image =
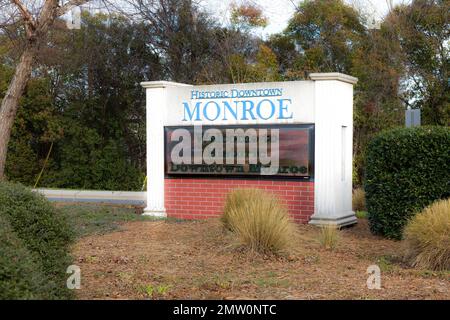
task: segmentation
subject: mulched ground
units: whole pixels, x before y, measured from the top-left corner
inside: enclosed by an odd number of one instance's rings
[[[279,258],[250,253],[237,246],[232,235],[224,231],[216,219],[201,221],[180,222],[168,221],[146,221],[128,222],[121,225],[121,230],[106,234],[89,236],[79,239],[74,248],[74,255],[81,270],[81,288],[78,292],[79,299],[450,299],[450,274],[411,269],[401,264],[397,256],[401,251],[401,243],[387,240],[371,235],[368,229],[366,220],[361,220],[357,226],[340,231],[340,239],[337,248],[332,251],[323,248],[318,241],[318,228],[306,225],[299,226],[299,237],[293,240],[296,249],[288,256]],[[381,290],[368,290],[366,283],[368,276],[366,269],[373,264],[378,264],[382,271],[381,276],[382,286]]]

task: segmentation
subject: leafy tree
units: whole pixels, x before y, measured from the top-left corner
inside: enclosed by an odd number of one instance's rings
[[[12,131],[11,139],[8,150],[8,156],[6,166],[6,174],[9,179],[28,185],[33,186],[34,185],[39,172],[44,164],[45,159],[52,143],[61,139],[63,134],[63,130],[61,126],[61,116],[54,107],[53,100],[49,92],[49,83],[48,79],[42,78],[34,78],[28,83],[27,88],[20,102],[20,107]]]
[[[233,83],[276,81],[280,79],[278,62],[275,54],[268,45],[261,44],[256,55],[256,61],[252,63],[247,62],[244,56],[236,54],[230,57],[230,75]]]
[[[358,78],[358,83],[355,87],[354,110],[354,162],[355,168],[354,183],[359,186],[364,175],[366,146],[375,134],[382,130],[402,125],[404,120],[404,106],[399,96],[401,91],[400,84],[404,71],[399,45],[395,40],[395,35],[383,23],[380,29],[372,29],[367,31],[367,36],[363,38],[359,45],[352,54],[352,65],[350,73]]]
[[[194,1],[188,0],[159,0],[156,5],[154,0],[135,0],[130,3],[143,19],[144,25],[148,30],[149,35],[147,44],[153,53],[161,59],[163,70],[159,80],[163,79],[185,83],[197,83],[202,82],[201,75],[207,74],[217,54],[214,50],[215,44],[216,32],[219,28],[210,16],[200,9]]]
[[[55,161],[42,181],[47,185],[61,187],[100,189],[120,189],[129,190],[141,188],[143,178],[142,172],[145,168],[145,95],[140,85],[141,81],[161,78],[162,69],[159,57],[148,48],[148,41],[152,32],[141,23],[135,23],[123,16],[98,14],[94,16],[84,14],[82,28],[60,38],[55,34],[56,50],[63,53],[59,63],[54,68],[53,77],[61,80],[57,88],[58,107],[64,119],[64,137],[55,147]],[[65,56],[65,51],[71,54]]]
[[[354,135],[355,183],[359,185],[364,174],[364,156],[367,144],[376,132],[402,124],[405,105],[422,109],[424,123],[449,124],[448,55],[448,1],[428,0],[415,0],[409,5],[399,6],[384,19],[380,29],[370,29],[363,15],[340,0],[308,0],[301,2],[285,31],[264,42],[254,31],[266,25],[267,19],[263,10],[250,2],[232,6],[229,26],[221,26],[192,0],[129,0],[128,4],[139,18],[135,19],[122,14],[83,14],[81,29],[68,31],[62,21],[55,19],[42,37],[46,43],[32,52],[33,61],[26,69],[33,67],[32,80],[24,87],[11,135],[6,170],[8,178],[33,185],[51,148],[50,157],[40,183],[44,186],[77,188],[126,189],[140,189],[145,169],[145,95],[139,83],[144,80],[168,80],[196,84],[232,83],[307,79],[310,72],[342,72],[356,76],[359,80],[355,88],[354,113]],[[21,15],[0,34],[0,98],[4,99],[14,77],[17,62],[27,46],[33,25],[26,17],[26,11],[17,11]],[[67,1],[73,6],[79,1]]]
[[[34,62],[41,48],[47,45],[46,40],[49,30],[52,26],[57,18],[63,15],[74,7],[88,2],[90,0],[70,0],[64,4],[57,0],[48,0],[30,3],[26,3],[20,0],[10,0],[12,1],[0,0],[0,7],[7,12],[12,12],[11,16],[7,18],[5,25],[14,25],[19,24],[25,39],[23,45],[23,49],[5,95],[2,99],[0,107],[0,180],[4,179],[4,174],[8,145],[14,121],[19,105],[19,101],[31,76]]]
[[[65,137],[57,147],[57,156],[53,165],[45,176],[43,182],[46,186],[62,188],[75,188],[109,190],[139,190],[142,184],[143,178],[143,174],[128,161],[125,152],[126,148],[122,140],[116,140],[110,139],[105,143],[95,129],[79,126],[72,122],[72,120],[68,120],[67,129],[65,133]]]
[[[142,184],[145,165],[145,97],[139,81],[160,78],[161,70],[159,59],[148,48],[149,30],[141,23],[135,23],[121,16],[99,15],[91,16],[85,13],[81,29],[69,32],[55,28],[48,36],[53,45],[46,54],[38,58],[39,68],[27,86],[14,124],[8,159],[7,174],[10,179],[33,186],[49,150],[53,146],[50,158],[39,185],[56,187],[127,190],[139,189]],[[10,75],[12,71],[3,64],[1,71]]]
[[[229,36],[222,40],[222,46],[226,48],[222,57],[226,67],[224,72],[229,75],[230,82],[235,83],[270,81],[276,81],[279,77],[279,67],[276,55],[269,46],[265,44],[258,38],[253,35],[253,31],[267,25],[268,19],[264,14],[262,9],[253,3],[249,2],[244,2],[239,5],[233,3],[230,7],[231,11],[230,26],[227,35]],[[238,43],[240,47],[232,46],[233,41]]]
[[[357,12],[351,7],[346,5],[340,0],[308,0],[301,3],[294,15],[291,19],[285,33],[293,42],[294,46],[290,50],[294,49],[298,52],[294,67],[293,73],[291,77],[298,78],[303,78],[307,73],[314,72],[349,72],[352,62],[352,52],[364,35],[366,30],[361,22]]]
[[[395,33],[385,26],[378,30],[368,29],[365,19],[360,13],[340,0],[309,0],[300,4],[299,9],[290,21],[284,33],[273,36],[269,41],[281,64],[280,71],[284,79],[292,80],[307,79],[309,72],[341,72],[356,76],[359,80],[355,88],[354,113],[354,134],[355,184],[360,184],[364,173],[364,156],[366,145],[373,135],[383,129],[398,125],[402,122],[404,106],[399,98],[400,80],[404,71],[400,52]]]
[[[256,27],[263,27],[267,26],[268,22],[268,18],[264,16],[262,9],[254,4],[249,2],[238,5],[234,4],[236,3],[232,3],[231,8],[231,21],[232,25],[240,29],[249,30]]]
[[[423,124],[450,125],[450,92],[449,88],[450,68],[449,42],[450,38],[450,2],[446,0],[413,0],[411,4],[399,6],[386,18],[386,25],[396,33],[396,40],[400,44],[406,71],[406,77],[404,81],[406,88],[403,99],[409,107],[422,109]]]

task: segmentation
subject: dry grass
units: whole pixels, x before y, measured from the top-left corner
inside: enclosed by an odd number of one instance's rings
[[[415,267],[439,271],[446,270],[450,270],[450,198],[446,200],[437,201],[412,218],[404,230],[404,240],[406,247],[406,260]]]
[[[232,231],[238,238],[240,243],[245,246],[254,251],[265,253],[286,253],[292,243],[292,240],[295,234],[295,225],[290,219],[287,211],[274,196],[262,190],[254,189],[236,189],[229,194],[224,209],[224,213],[221,220],[225,227]]]
[[[320,227],[319,240],[320,244],[325,248],[329,250],[331,250],[335,249],[338,243],[339,239],[339,229],[334,225],[325,225]]]
[[[365,192],[362,188],[358,188],[353,190],[352,201],[352,206],[354,211],[366,211]]]
[[[224,232],[219,219],[208,219],[200,221],[140,221],[121,223],[118,230],[107,234],[94,234],[80,238],[73,249],[74,263],[80,266],[82,274],[81,289],[76,292],[79,299],[359,299],[450,299],[450,272],[424,271],[405,267],[392,257],[400,252],[401,242],[389,240],[372,235],[367,225],[367,220],[363,220],[353,227],[340,230],[339,244],[335,250],[324,250],[317,240],[318,228],[311,225],[297,225],[300,241],[295,241],[295,248],[288,257],[256,254],[246,250],[236,250],[230,246],[236,237],[230,232]],[[379,264],[381,260],[389,265],[382,269],[382,290],[371,290],[367,288],[367,266]]]
[[[223,215],[221,215],[220,219],[222,223],[226,229],[231,230],[230,215],[236,210],[243,206],[244,203],[248,201],[256,201],[260,194],[258,190],[252,189],[236,189],[227,195],[224,207],[224,211]]]

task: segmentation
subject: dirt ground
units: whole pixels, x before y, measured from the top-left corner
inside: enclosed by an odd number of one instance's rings
[[[79,299],[450,299],[450,274],[411,269],[398,262],[398,255],[401,251],[401,243],[387,240],[371,235],[368,229],[366,220],[361,220],[356,226],[342,230],[337,248],[331,251],[322,247],[318,240],[318,228],[306,225],[299,226],[299,237],[293,240],[295,249],[289,256],[278,258],[252,254],[237,246],[232,235],[224,231],[216,219],[200,221],[181,222],[167,221],[144,221],[128,222],[121,225],[121,230],[106,234],[82,237],[74,247],[74,255],[81,270],[81,288],[78,292]],[[381,290],[369,290],[366,283],[368,276],[366,269],[376,263],[381,269]]]

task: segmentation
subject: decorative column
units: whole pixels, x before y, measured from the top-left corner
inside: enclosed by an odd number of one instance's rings
[[[168,97],[168,91],[174,87],[189,86],[184,84],[164,81],[152,81],[148,82],[142,82],[141,86],[146,89],[146,142],[147,164],[147,200],[143,215],[158,217],[165,217],[167,216],[164,204],[164,119],[167,111]]]
[[[329,224],[339,226],[351,225],[357,222],[356,216],[352,210],[352,189],[353,149],[353,85],[357,82],[356,78],[341,73],[314,73],[309,76],[314,82],[315,137],[314,190],[315,209],[310,224],[323,225]]]

